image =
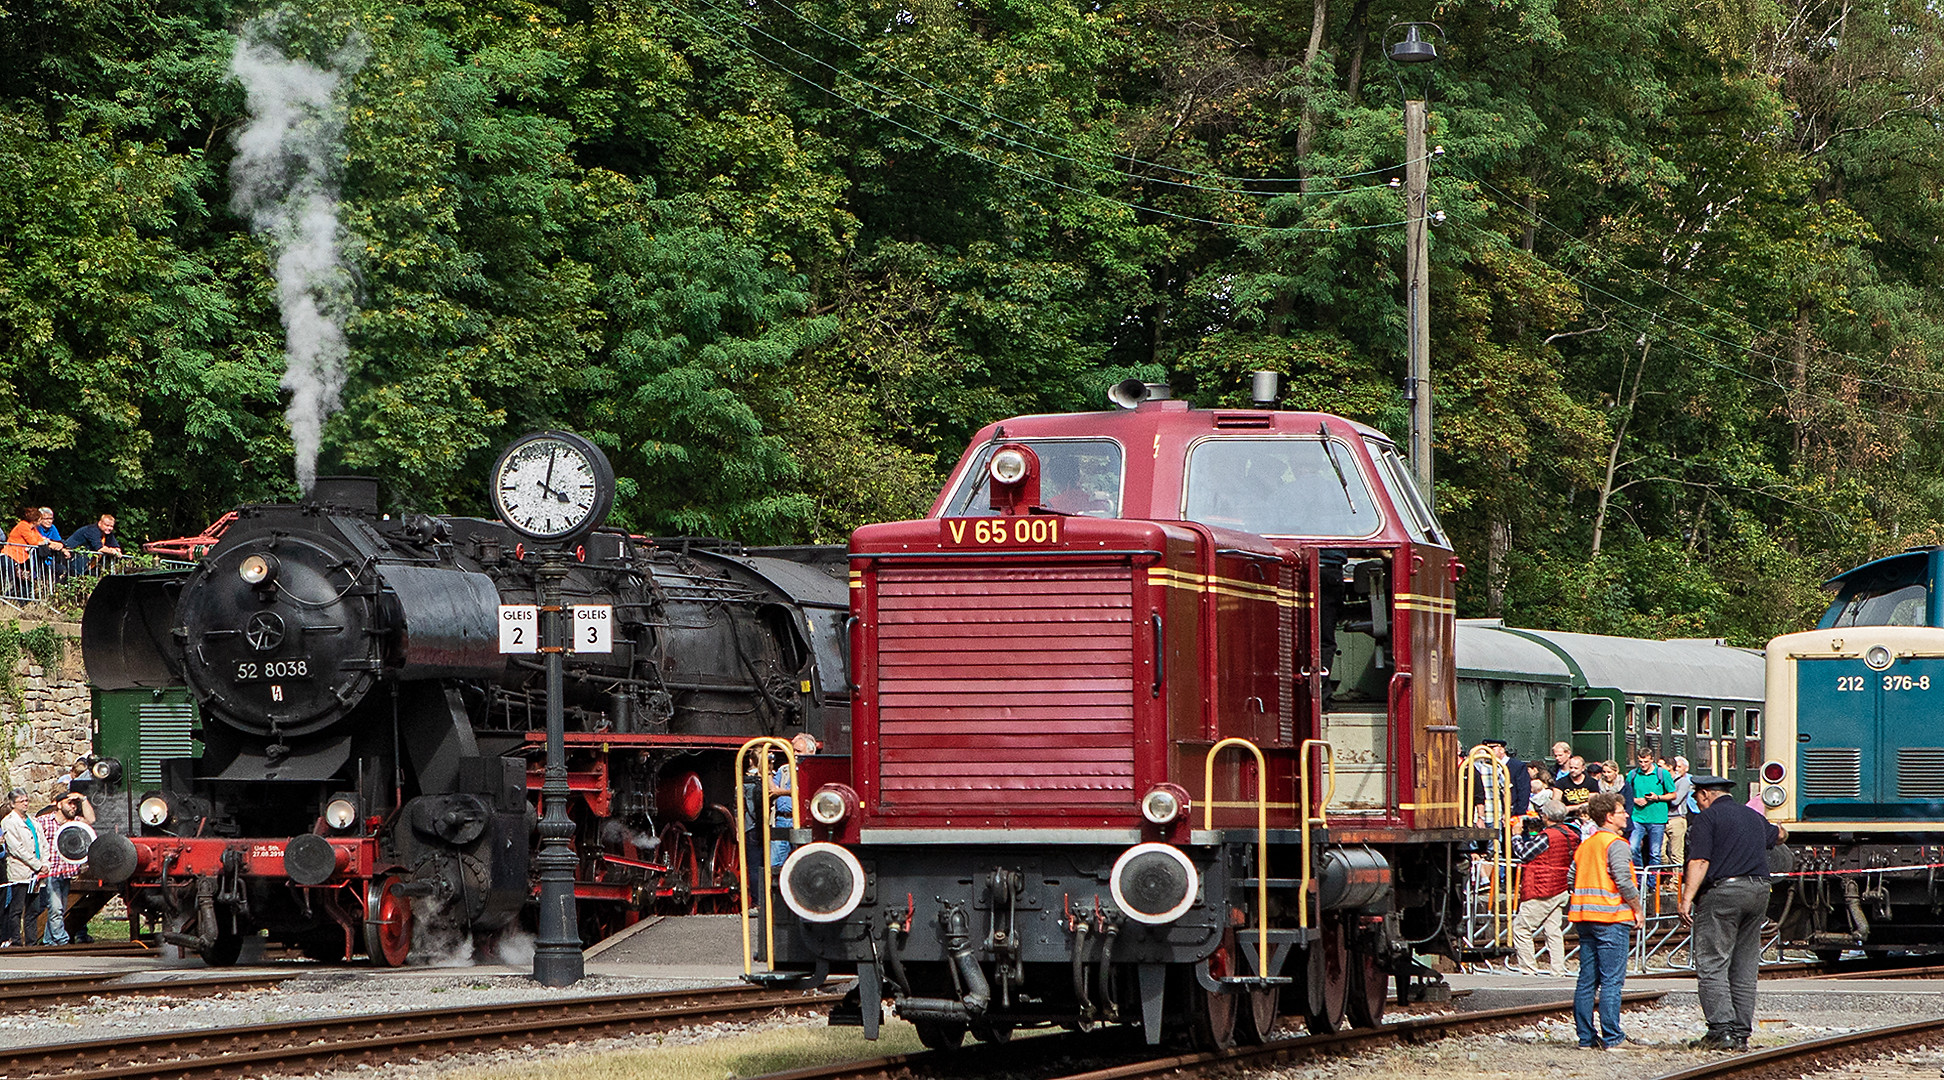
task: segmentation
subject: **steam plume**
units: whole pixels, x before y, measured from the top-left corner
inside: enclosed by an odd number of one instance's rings
[[[324,420],[337,409],[346,374],[345,319],[353,306],[350,277],[342,257],[334,165],[340,153],[344,111],[338,92],[341,80],[355,72],[363,57],[356,38],[348,39],[326,68],[288,56],[273,42],[274,22],[259,19],[244,27],[232,56],[231,72],[245,88],[251,120],[237,138],[237,154],[232,165],[233,209],[244,217],[272,254],[282,320],[286,331],[284,388],[291,393],[287,414],[296,453],[296,478],[302,491],[312,488]]]

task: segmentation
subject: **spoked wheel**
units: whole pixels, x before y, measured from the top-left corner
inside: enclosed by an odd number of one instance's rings
[[[957,1050],[962,1043],[968,1027],[963,1023],[932,1020],[913,1020],[913,1024],[922,1045],[932,1050],[941,1051]]]
[[[1327,1034],[1337,1030],[1344,1017],[1348,992],[1348,955],[1341,926],[1333,924],[1324,926],[1320,939],[1310,946],[1309,952],[1311,993],[1305,1018],[1308,1030],[1313,1034]]]
[[[713,898],[711,905],[714,913],[735,914],[739,904],[738,844],[729,832],[719,834],[713,846],[709,866],[709,879],[715,888],[726,890]]]
[[[1353,952],[1349,957],[1349,982],[1347,998],[1347,1012],[1354,1028],[1374,1028],[1381,1025],[1387,1002],[1390,983],[1388,975],[1379,969],[1376,958]]]
[[[1280,1020],[1282,991],[1278,986],[1251,990],[1237,995],[1236,1040],[1243,1045],[1259,1045],[1269,1040],[1278,1028]]]
[[[681,824],[670,824],[661,834],[658,853],[667,869],[664,874],[663,883],[669,894],[659,900],[659,906],[663,914],[684,915],[697,913],[697,900],[693,891],[699,879],[699,872],[693,836]]]
[[[1207,991],[1191,973],[1188,982],[1189,1035],[1194,1047],[1203,1050],[1227,1049],[1235,1045],[1238,1007],[1241,995]],[[1228,977],[1232,970],[1230,944],[1225,943],[1209,960],[1209,973],[1216,978]]]
[[[405,965],[411,950],[413,923],[410,899],[400,893],[401,880],[395,875],[372,881],[367,887],[366,919],[364,925],[365,951],[375,966],[396,967]]]

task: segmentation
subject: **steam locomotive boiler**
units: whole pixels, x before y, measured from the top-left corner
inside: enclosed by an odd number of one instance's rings
[[[375,481],[325,478],[302,505],[246,506],[193,570],[103,578],[83,617],[83,653],[98,694],[188,695],[199,719],[189,751],[121,776],[133,814],[125,835],[104,831],[88,852],[93,874],[124,887],[132,910],[160,921],[164,938],[219,964],[235,961],[242,939],[262,930],[317,957],[343,959],[362,951],[380,965],[463,948],[517,925],[535,893],[532,859],[547,695],[539,656],[502,652],[501,605],[535,604],[537,558],[523,538],[496,520],[379,513]],[[848,747],[848,690],[841,676],[840,636],[848,600],[843,582],[808,561],[657,543],[610,529],[581,540],[564,582],[565,602],[611,611],[612,651],[568,653],[563,687],[581,934],[598,937],[646,913],[730,907],[737,885],[734,751],[753,735],[812,736],[835,756]]]

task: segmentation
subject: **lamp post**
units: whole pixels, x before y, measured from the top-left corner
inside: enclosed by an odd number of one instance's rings
[[[1404,100],[1404,124],[1406,140],[1407,256],[1407,362],[1406,398],[1411,404],[1410,456],[1414,472],[1428,500],[1432,496],[1434,475],[1432,445],[1433,418],[1428,335],[1429,274],[1428,269],[1428,166],[1427,148],[1428,108],[1424,93]],[[1406,36],[1388,49],[1391,62],[1404,66],[1429,65],[1439,59],[1434,45],[1420,36],[1420,27],[1432,27],[1442,36],[1442,29],[1431,23],[1405,23]]]
[[[576,828],[567,811],[569,791],[564,743],[564,652],[570,635],[567,614],[562,605],[562,587],[572,555],[566,551],[546,550],[538,552],[541,562],[535,573],[540,610],[540,650],[544,656],[546,695],[546,761],[542,790],[543,814],[539,824],[540,844],[536,861],[540,880],[540,900],[532,977],[546,987],[564,987],[582,980],[586,967],[579,934],[574,882],[577,861],[571,842]]]

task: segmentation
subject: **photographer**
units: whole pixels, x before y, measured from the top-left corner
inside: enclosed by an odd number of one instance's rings
[[[56,780],[56,801],[35,819],[47,843],[47,864],[41,897],[47,913],[46,927],[40,939],[42,945],[67,945],[72,940],[87,939],[85,922],[72,937],[65,925],[70,883],[86,865],[63,858],[54,842],[61,828],[76,822],[93,825],[96,818],[95,808],[84,794],[66,791],[66,779]]]

